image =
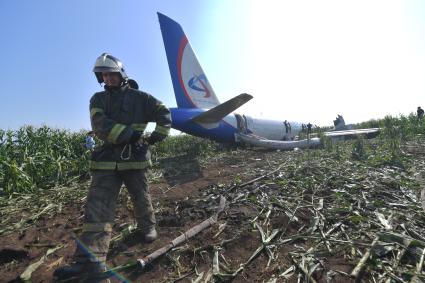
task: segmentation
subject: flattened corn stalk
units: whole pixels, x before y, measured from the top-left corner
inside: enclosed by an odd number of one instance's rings
[[[217,222],[218,215],[223,211],[225,204],[226,199],[222,196],[220,199],[220,203],[216,214],[205,220],[199,224],[191,228],[187,231],[178,237],[173,240],[163,247],[155,251],[149,255],[141,259],[137,259],[139,266],[142,270],[148,265],[152,263],[153,261],[167,252],[171,249],[177,246],[186,241],[200,232],[205,229],[211,226]]]
[[[258,229],[261,235],[262,244],[256,249],[249,259],[244,263],[240,264],[239,268],[233,272],[224,265],[219,263],[218,254],[219,249],[217,247],[214,252],[213,265],[213,276],[220,280],[224,279],[225,280],[230,279],[235,277],[248,265],[265,249],[267,250],[267,254],[269,257],[269,261],[275,258],[269,249],[270,242],[278,236],[282,231],[282,229],[277,229],[273,230],[269,236],[266,235],[261,227],[256,222],[255,225]],[[219,267],[221,266],[225,269],[227,273],[221,273]]]
[[[281,164],[278,168],[263,175],[246,182],[245,183],[236,185],[228,189],[228,193],[230,193],[234,191],[238,188],[241,188],[247,185],[251,184],[255,182],[263,179],[269,176],[274,174],[279,171],[282,167],[286,165],[286,161],[285,163]]]
[[[379,239],[380,238],[376,237],[375,238],[372,243],[370,248],[368,249],[367,250],[361,259],[356,266],[352,271],[350,275],[358,280],[359,279],[361,275],[361,271],[362,271],[366,263],[371,255],[371,252],[377,243]]]
[[[308,279],[307,283],[308,282],[315,283],[318,282],[312,277],[311,272],[310,272],[301,264],[296,261],[293,255],[294,254],[289,254],[291,255],[291,259],[294,264],[295,264],[297,268],[303,272]]]

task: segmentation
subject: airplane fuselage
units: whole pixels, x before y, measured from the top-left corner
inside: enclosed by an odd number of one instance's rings
[[[259,119],[244,115],[238,114],[232,114],[225,116],[214,128],[206,128],[190,120],[206,111],[198,108],[171,108],[172,120],[172,128],[190,134],[201,137],[205,137],[220,142],[235,143],[235,134],[241,131],[268,139],[277,140],[291,140],[301,129],[299,124],[291,121],[291,131],[287,133],[283,121]]]

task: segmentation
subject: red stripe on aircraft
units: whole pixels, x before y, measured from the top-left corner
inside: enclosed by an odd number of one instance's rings
[[[190,103],[191,103],[193,107],[198,108],[193,102],[187,92],[185,85],[183,81],[181,70],[182,66],[183,54],[184,50],[187,45],[188,41],[186,36],[183,36],[183,37],[180,42],[179,47],[177,64],[178,71],[177,69],[179,81],[183,90],[185,95]]]

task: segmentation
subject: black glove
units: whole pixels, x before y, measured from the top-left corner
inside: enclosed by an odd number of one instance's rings
[[[154,132],[148,137],[147,138],[147,142],[151,145],[152,145],[158,142],[163,140],[164,138],[164,136],[156,132]]]
[[[131,135],[129,142],[132,143],[134,143],[138,141],[141,137],[142,133],[141,135],[141,132],[137,131],[133,131],[132,137]]]

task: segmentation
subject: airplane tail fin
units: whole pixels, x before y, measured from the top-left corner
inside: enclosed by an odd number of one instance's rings
[[[158,16],[167,57],[170,72],[177,104],[179,108],[197,108],[210,109],[220,104],[206,76],[201,67],[181,26],[176,22],[170,18],[158,12]]]

